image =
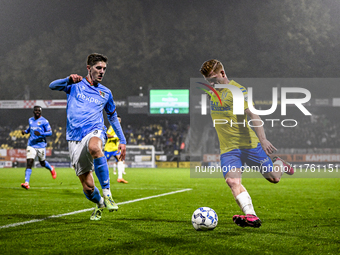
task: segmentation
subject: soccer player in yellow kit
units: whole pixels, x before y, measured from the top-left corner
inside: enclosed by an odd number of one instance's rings
[[[110,126],[107,132],[107,136],[108,138],[104,148],[104,153],[107,159],[108,162],[112,155],[113,156],[117,162],[118,176],[117,182],[127,184],[128,182],[122,177],[125,172],[125,166],[124,161],[122,161],[120,157],[120,153],[118,153],[119,139],[112,127],[113,126]],[[121,122],[121,118],[118,114],[118,118],[119,122]],[[115,175],[115,170],[114,173]]]
[[[242,170],[245,164],[250,167],[256,167],[268,181],[275,183],[279,182],[283,172],[292,175],[294,171],[290,164],[277,157],[273,157],[273,161],[268,155],[271,155],[276,149],[266,138],[261,119],[258,115],[254,114],[248,109],[247,94],[246,88],[234,81],[229,81],[221,62],[215,59],[203,63],[200,72],[209,83],[213,86],[216,84],[229,84],[237,87],[244,93],[244,115],[233,115],[233,96],[230,90],[226,88],[215,89],[221,100],[222,104],[221,106],[217,95],[213,94],[213,98],[210,99],[211,113],[212,120],[215,121],[215,128],[219,139],[221,167],[225,179],[238,205],[245,215],[234,215],[233,220],[238,226],[245,227],[253,227],[257,228],[261,226],[261,221],[257,216],[254,209],[251,198],[245,187],[241,184]],[[248,116],[252,121],[255,133],[248,124]],[[218,120],[225,120],[222,124],[218,124]]]

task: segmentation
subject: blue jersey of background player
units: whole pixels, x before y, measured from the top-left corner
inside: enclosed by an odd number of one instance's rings
[[[47,144],[46,140],[46,136],[52,136],[52,131],[48,120],[41,116],[42,112],[42,108],[39,106],[34,106],[33,112],[34,116],[29,119],[29,125],[28,129],[20,131],[24,134],[30,134],[27,147],[27,164],[25,172],[25,182],[20,185],[24,188],[28,189],[30,188],[29,184],[35,157],[38,157],[41,165],[50,171],[53,179],[57,178],[56,177],[56,173],[53,166],[52,166],[45,160],[46,154],[46,148]]]
[[[96,206],[90,218],[92,220],[100,220],[103,207],[107,207],[111,211],[117,210],[118,206],[113,201],[110,189],[110,183],[108,166],[102,148],[106,140],[106,129],[103,119],[103,109],[107,114],[108,120],[115,131],[121,142],[118,149],[121,150],[121,158],[124,159],[126,151],[126,140],[117,117],[116,107],[114,103],[111,91],[100,83],[102,80],[106,71],[107,63],[107,57],[96,53],[92,53],[87,58],[87,69],[88,73],[85,78],[77,74],[72,74],[66,78],[53,81],[49,87],[53,90],[65,91],[67,98],[67,128],[66,139],[68,140],[71,162],[83,187],[83,191],[87,199],[95,203]],[[92,173],[93,167],[97,176],[102,188],[104,198],[100,196],[100,192],[95,185]]]
[[[51,136],[52,132],[51,127],[47,119],[46,119],[42,116],[41,116],[37,119],[36,120],[36,114],[35,116],[30,118],[29,121],[29,125],[28,129],[27,129],[23,132],[27,134],[29,133],[30,135],[28,141],[28,146],[30,146],[34,148],[46,148],[47,144],[46,140],[46,136]],[[39,112],[39,107],[35,107],[34,110],[35,115],[37,111],[38,114]]]

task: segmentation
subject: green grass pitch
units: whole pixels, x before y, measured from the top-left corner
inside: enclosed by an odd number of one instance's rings
[[[261,178],[243,178],[243,184],[251,195],[255,209],[262,222],[262,226],[258,229],[238,227],[232,220],[232,216],[241,212],[234,200],[229,189],[222,178],[200,179],[190,178],[190,169],[126,169],[127,174],[123,177],[130,183],[122,184],[116,182],[117,176],[111,173],[111,188],[115,201],[120,204],[118,212],[110,213],[104,209],[102,221],[94,222],[88,220],[92,211],[87,210],[94,206],[83,195],[81,185],[73,170],[69,168],[56,169],[58,176],[54,181],[47,170],[39,168],[33,169],[29,190],[22,189],[19,184],[24,181],[24,168],[13,168],[0,170],[0,206],[0,254],[169,254],[340,254],[340,222],[339,218],[340,204],[339,178],[283,178],[279,184],[272,184]],[[191,217],[194,210],[202,206],[212,207],[218,215],[219,221],[215,230],[206,232],[194,230],[191,223]],[[157,197],[159,195],[190,188],[186,191]],[[149,199],[141,200],[152,196],[156,196]],[[81,210],[85,211],[72,214]]]

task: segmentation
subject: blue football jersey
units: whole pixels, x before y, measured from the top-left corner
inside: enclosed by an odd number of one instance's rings
[[[51,127],[47,119],[45,119],[42,115],[40,118],[36,119],[33,117],[29,118],[29,128],[24,132],[29,133],[30,133],[30,136],[28,140],[28,146],[30,146],[34,148],[43,148],[47,147],[46,136],[51,136],[52,132]],[[38,136],[34,134],[34,131],[39,131],[40,135]]]
[[[82,81],[73,84],[69,84],[69,77],[55,81],[50,84],[50,88],[54,90],[64,91],[67,95],[67,117],[66,140],[71,141],[81,141],[86,135],[95,130],[102,130],[106,133],[106,128],[104,124],[103,113],[103,108],[109,117],[110,124],[114,118],[110,118],[114,115],[116,120],[116,108],[111,91],[111,90],[99,83],[95,86],[90,84],[85,77]],[[124,135],[119,124],[117,136],[123,138],[122,143],[126,143]]]

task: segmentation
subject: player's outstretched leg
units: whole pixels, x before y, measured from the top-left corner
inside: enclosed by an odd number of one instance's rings
[[[272,160],[275,165],[276,160],[277,161],[281,161],[283,164],[283,169],[284,173],[288,174],[289,175],[293,175],[294,173],[294,169],[291,164],[281,158],[277,156],[274,156]]]
[[[238,226],[243,227],[248,227],[259,228],[261,225],[261,220],[255,215],[251,214],[248,214],[244,215],[235,215],[233,216],[233,220]]]

